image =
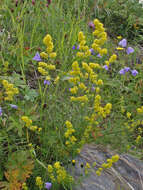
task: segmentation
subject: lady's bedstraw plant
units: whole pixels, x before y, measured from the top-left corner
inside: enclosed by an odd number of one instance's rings
[[[7,80],[3,80],[2,82],[4,89],[4,100],[7,101],[13,101],[14,94],[15,95],[19,93],[19,92],[18,88],[15,88],[13,84],[9,83]]]
[[[103,106],[100,93],[103,82],[99,77],[97,73],[98,69],[99,70],[105,69],[101,65],[97,63],[91,62],[88,63],[83,60],[88,57],[87,56],[86,52],[90,49],[84,44],[86,44],[85,37],[82,32],[79,32],[78,37],[79,44],[79,48],[80,52],[77,53],[77,57],[82,57],[82,61],[74,61],[72,64],[72,70],[67,73],[69,77],[68,81],[70,85],[70,86],[69,90],[71,94],[70,98],[71,102],[76,103],[83,107],[86,106],[85,110],[86,109],[90,107],[92,107],[91,111],[87,111],[88,114],[85,118],[87,126],[85,126],[83,134],[81,140],[77,139],[73,133],[76,134],[76,130],[72,128],[72,124],[68,122],[69,126],[68,125],[68,129],[65,133],[65,137],[70,139],[65,143],[69,146],[74,146],[75,143],[78,148],[77,147],[77,152],[79,152],[79,149],[88,141],[91,136],[91,134],[93,131],[97,133],[98,130],[101,122],[109,115],[112,107],[112,103],[107,103],[107,104]],[[102,56],[107,53],[107,49],[105,48],[101,48],[107,39],[107,35],[103,26],[96,18],[94,21],[95,26],[95,30],[92,35],[96,36],[96,38],[93,43],[92,47],[97,54],[101,54]],[[112,54],[114,55],[110,56],[108,61],[105,61],[105,65],[109,66],[109,64],[115,62],[117,58],[117,54]],[[87,55],[89,56],[92,54]]]
[[[52,183],[56,183],[60,185],[61,184],[66,187],[66,186],[70,184],[70,186],[73,182],[73,177],[69,175],[63,166],[61,166],[60,162],[56,161],[58,162],[56,162],[52,165],[50,165],[49,163],[48,168],[49,177]]]

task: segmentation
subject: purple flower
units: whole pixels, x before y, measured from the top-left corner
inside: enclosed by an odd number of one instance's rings
[[[77,50],[79,50],[79,44],[77,47]]]
[[[119,72],[120,75],[124,75],[125,74],[125,70],[123,69],[122,68]]]
[[[45,184],[45,188],[49,190],[51,189],[52,185],[51,183],[47,182]]]
[[[99,53],[97,56],[98,58],[102,58],[102,57]]]
[[[126,51],[127,54],[130,54],[134,52],[134,49],[132,47],[128,47]]]
[[[138,71],[136,70],[132,70],[131,72],[133,76],[136,76],[138,73]]]
[[[44,80],[44,85],[50,85],[51,82],[48,80]]]
[[[88,25],[90,28],[95,29],[95,26],[93,22],[89,22]]]
[[[95,55],[94,49],[92,48],[90,49],[89,49],[92,55]]]
[[[93,85],[91,88],[91,91],[95,91],[95,87]]]
[[[2,116],[2,108],[0,106],[0,116]]]
[[[130,71],[130,67],[125,67],[124,70],[126,72]]]
[[[122,39],[119,43],[118,45],[123,47],[123,48],[127,46],[127,40],[126,39]]]
[[[12,107],[11,108],[17,109],[18,107],[19,106],[12,104],[8,104]]]
[[[108,70],[108,67],[109,66],[105,65],[102,67],[106,70]]]
[[[75,45],[71,48],[74,50],[76,49]]]
[[[41,57],[40,56],[39,52],[37,52],[33,58],[33,60],[38,61],[42,61]]]

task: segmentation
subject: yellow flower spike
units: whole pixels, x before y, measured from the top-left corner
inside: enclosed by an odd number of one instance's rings
[[[117,155],[112,156],[112,158],[111,158],[113,163],[117,162],[119,159],[120,158],[119,155],[115,154]]]
[[[98,168],[98,171],[102,172],[103,170],[103,168]]]
[[[118,40],[122,39],[122,36],[117,36],[117,39],[120,39]]]
[[[137,145],[142,137],[141,136],[141,135],[138,135],[138,136],[135,141],[136,141]]]
[[[128,113],[126,114],[128,119],[132,118],[131,117],[131,113],[130,112],[126,112]]]
[[[87,162],[85,167],[89,169],[90,168],[91,168],[90,164]]]
[[[120,50],[124,50],[124,48],[120,47],[115,48],[120,51]]]
[[[52,40],[51,36],[48,34],[44,37],[43,42],[47,47],[49,43],[49,42],[53,41]]]
[[[48,54],[44,52],[41,52],[40,55],[42,58],[48,59]]]
[[[96,173],[99,177],[101,174],[102,173],[98,170],[97,169]]]
[[[49,64],[48,66],[47,64],[47,69],[51,70],[55,70],[56,69],[55,65]]]
[[[114,54],[109,58],[109,63],[115,62],[117,58],[117,56],[118,55]]]
[[[53,52],[49,54],[50,59],[51,58],[54,58],[58,55],[54,52]]]
[[[46,76],[46,80],[51,80],[51,77],[50,76]]]
[[[57,76],[54,81],[54,84],[57,84],[60,78],[61,77]]]
[[[48,172],[51,173],[53,172],[53,166],[52,165],[48,165]]]
[[[59,169],[61,168],[60,162],[55,162],[54,167],[54,168]]]
[[[84,57],[84,53],[82,52],[77,52],[76,56],[79,57]]]
[[[45,67],[46,68],[48,64],[44,62],[39,62],[38,65],[40,67]]]
[[[76,161],[74,160],[72,160],[72,164],[74,164],[75,166]]]
[[[39,177],[36,177],[36,185],[41,189],[43,186],[43,182],[41,178],[42,177],[37,176]]]
[[[100,78],[97,82],[97,85],[103,85],[103,82]]]
[[[85,37],[82,31],[81,30],[78,34],[78,41],[86,40],[85,39]]]
[[[78,87],[76,86],[72,88],[70,88],[70,92],[73,94],[76,94],[78,90]]]
[[[103,168],[108,168],[108,164],[104,163],[101,165]]]

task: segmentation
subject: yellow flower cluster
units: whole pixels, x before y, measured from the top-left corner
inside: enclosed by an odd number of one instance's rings
[[[91,54],[91,50],[90,52],[88,45],[87,47],[85,37],[82,31],[81,30],[78,34],[79,49],[81,51],[76,53],[78,54],[75,56],[80,57],[85,57],[83,58],[90,56]]]
[[[110,114],[111,108],[112,108],[112,104],[111,103],[107,103],[105,106],[105,107],[100,106],[101,102],[101,97],[98,93],[98,95],[96,95],[94,102],[94,109],[95,115],[94,116],[96,119],[96,112],[99,116],[103,116],[101,117],[106,118],[107,115]],[[92,122],[92,118],[93,118],[92,116],[91,120]]]
[[[97,85],[103,85],[103,81],[101,79],[97,80],[97,76],[98,76],[94,71],[93,69],[100,68],[102,68],[96,63],[89,63],[82,62],[82,66],[81,70],[77,61],[74,61],[72,65],[72,71],[69,72],[70,76],[69,81],[70,82],[74,83],[75,87],[74,85],[71,89],[70,87],[70,91],[73,95],[77,94],[80,89],[82,92],[89,93],[89,91],[84,82],[80,82],[83,81],[85,81],[89,79],[89,83],[90,82]],[[81,102],[85,103],[88,102],[88,96],[86,95],[81,95],[83,96],[74,97],[76,96],[71,96],[71,101],[77,102]],[[96,90],[98,94],[100,90],[98,86],[96,89]]]
[[[55,58],[56,57],[56,53],[54,52],[53,51],[54,46],[52,41],[52,37],[48,34],[44,37],[43,42],[47,47],[46,50],[47,53],[43,52],[40,53],[40,56],[46,59],[49,57],[51,58]]]
[[[74,145],[77,140],[75,137],[74,135],[73,137],[73,133],[76,131],[73,129],[73,127],[70,121],[67,121],[65,122],[67,130],[66,131],[64,135],[65,136],[67,140],[65,144],[70,147],[70,146]]]
[[[40,56],[45,59],[51,58],[55,58],[56,57],[56,53],[54,52],[53,51],[54,46],[52,40],[51,36],[48,34],[44,37],[43,42],[47,47],[46,50],[46,52],[42,52],[41,51]],[[49,74],[49,71],[52,71],[56,69],[55,65],[46,63],[44,62],[39,62],[38,65],[38,71],[44,76],[46,76],[46,80],[50,80],[51,78]],[[56,82],[59,80],[57,77]]]
[[[105,32],[105,28],[104,28],[102,23],[97,19],[95,19],[94,22],[95,28],[95,32],[94,30],[93,34],[96,38],[95,37],[94,41],[92,45],[92,49],[93,48],[95,52],[97,52],[102,56],[105,54],[107,54],[107,50],[108,49],[104,48],[102,50],[101,45],[102,47],[107,40],[107,33]]]
[[[143,113],[143,106],[141,106],[141,107],[137,109],[138,114],[139,113]]]
[[[105,61],[105,65],[109,66],[109,64],[115,62],[117,59],[117,55],[116,54],[112,54],[114,55],[110,56],[109,60],[107,60]]]
[[[43,187],[43,182],[41,178],[42,177],[37,176],[39,177],[36,177],[36,184],[39,188],[40,189],[44,188]]]
[[[39,128],[36,126],[32,125],[32,120],[27,117],[28,116],[22,116],[21,118],[23,122],[24,120],[26,127],[33,131],[38,131],[39,133],[42,129],[43,128]]]
[[[68,174],[64,167],[61,166],[60,162],[55,162],[53,166],[52,165],[48,165],[48,170],[49,176],[52,182],[55,182],[56,181],[60,184],[62,184],[70,182],[72,183],[73,181],[73,177]]]
[[[126,115],[129,120],[131,117],[131,113],[129,112],[128,111]]]
[[[19,92],[18,88],[14,88],[14,85],[10,83],[9,84],[7,80],[3,80],[2,83],[4,87],[5,91],[5,94],[8,96],[4,97],[4,100],[8,101],[12,101],[13,100],[13,96],[19,93]]]
[[[38,71],[44,76],[48,76],[49,74],[49,70],[55,70],[56,69],[55,65],[44,63],[46,62],[39,62],[38,65]],[[49,76],[49,78],[50,78],[50,77]]]
[[[22,186],[22,190],[28,190],[28,188],[25,182],[24,184],[23,182]]]
[[[139,127],[143,125],[143,120],[138,120],[134,121],[132,118],[132,120],[128,120],[130,121],[124,123],[127,129],[131,132],[136,131],[137,132],[138,130],[138,134],[142,134],[143,132],[143,128]]]
[[[4,61],[3,69],[4,75],[7,75],[7,71],[9,70],[9,62],[7,60],[5,63]]]
[[[85,95],[77,97],[71,96],[71,101],[76,102],[81,102],[85,103],[88,102],[88,98],[87,95]]]
[[[135,141],[136,141],[136,142],[138,145],[142,137],[140,136],[142,135],[138,135]]]
[[[111,165],[119,160],[119,155],[115,155],[110,158],[112,159],[107,159],[107,163],[103,163],[99,169],[98,167],[98,171],[97,169],[96,173],[99,177],[100,176],[102,171],[103,171],[103,169],[109,168],[113,166]]]

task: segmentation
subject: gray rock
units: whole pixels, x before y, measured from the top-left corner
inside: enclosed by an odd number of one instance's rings
[[[73,188],[73,190],[143,190],[143,162],[132,156],[128,154],[121,154],[118,162],[114,163],[112,167],[107,169],[103,170],[101,176],[97,176],[95,172],[96,172],[103,162],[106,162],[106,160],[116,154],[116,153],[101,146],[91,145],[85,145],[79,156],[76,159],[76,165],[72,169],[71,173],[75,179],[76,182],[79,182]],[[89,169],[90,173],[86,176],[84,170],[86,169],[81,167],[82,162],[84,165],[88,162],[91,166],[95,161],[97,163],[96,167]]]

